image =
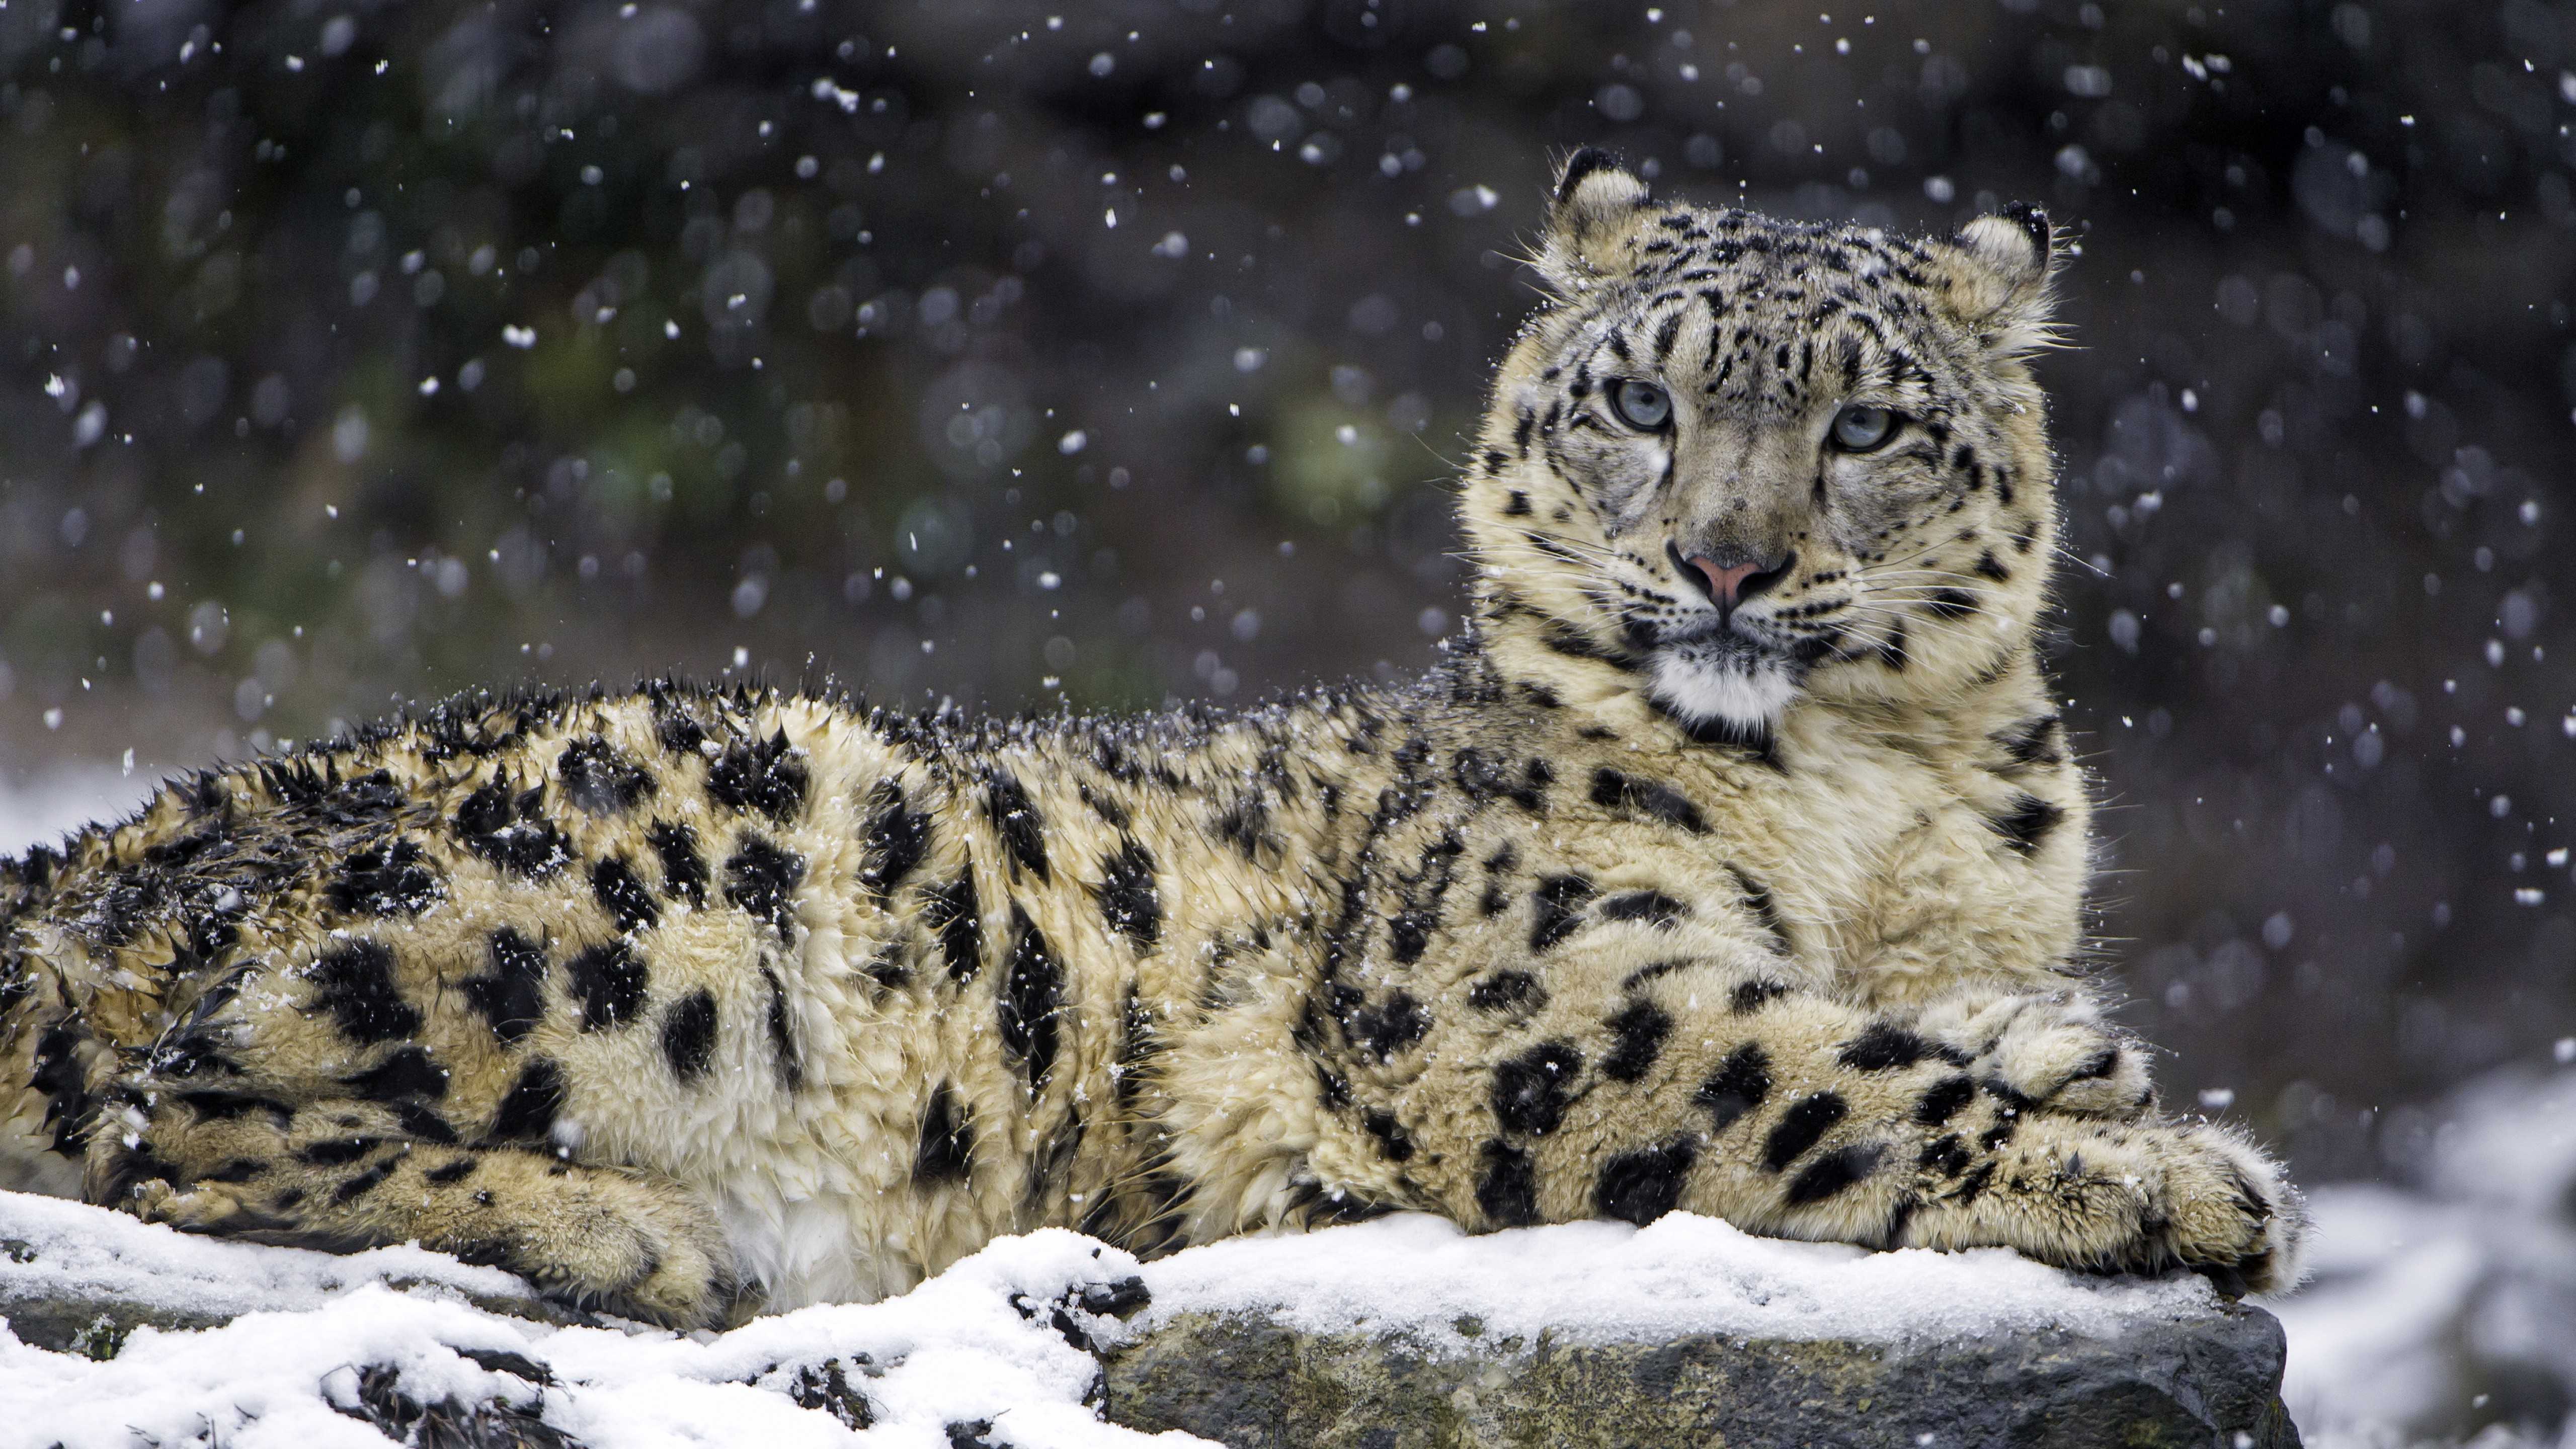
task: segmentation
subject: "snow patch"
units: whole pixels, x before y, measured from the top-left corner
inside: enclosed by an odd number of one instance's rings
[[[548,1325],[473,1308],[456,1291],[525,1296],[519,1280],[411,1247],[344,1257],[187,1237],[92,1206],[0,1193],[0,1287],[14,1296],[75,1290],[195,1312],[243,1314],[224,1326],[186,1333],[139,1328],[105,1361],[33,1348],[0,1326],[0,1421],[10,1442],[116,1449],[142,1443],[227,1445],[229,1449],[382,1449],[386,1438],[352,1415],[364,1369],[392,1368],[403,1394],[419,1402],[504,1403],[541,1412],[545,1422],[594,1449],[660,1449],[711,1444],[949,1446],[947,1426],[990,1421],[1023,1449],[1124,1449],[1205,1444],[1187,1435],[1146,1436],[1102,1423],[1088,1403],[1099,1365],[1055,1326],[1058,1305],[1135,1273],[1134,1258],[1062,1229],[997,1241],[899,1300],[802,1308],[718,1336]],[[857,1434],[827,1410],[801,1407],[789,1390],[801,1373],[834,1362],[865,1400],[874,1424]],[[486,1366],[497,1352],[543,1367],[546,1384]],[[1071,1307],[1066,1321],[1095,1333],[1111,1323]]]
[[[360,1288],[416,1284],[461,1296],[522,1300],[535,1296],[523,1281],[498,1269],[471,1267],[450,1256],[413,1247],[386,1247],[346,1256],[191,1236],[123,1214],[66,1200],[18,1193],[0,1193],[0,1245],[6,1245],[8,1261],[0,1261],[0,1282],[16,1297],[35,1295],[142,1302],[192,1315],[227,1316],[265,1310],[295,1312],[317,1309]]]
[[[1643,1229],[1604,1220],[1469,1235],[1446,1219],[1412,1213],[1298,1236],[1237,1238],[1195,1248],[1144,1268],[1154,1305],[1136,1323],[1148,1324],[1191,1311],[1253,1310],[1306,1332],[1395,1331],[1465,1349],[1457,1321],[1475,1319],[1483,1339],[1551,1333],[1558,1342],[1660,1342],[1687,1334],[1901,1343],[2055,1328],[2103,1338],[2134,1322],[2207,1313],[2217,1300],[2201,1278],[2101,1279],[2070,1275],[1999,1248],[1946,1254],[1918,1249],[1889,1252],[1759,1237],[1716,1219],[1676,1212]]]

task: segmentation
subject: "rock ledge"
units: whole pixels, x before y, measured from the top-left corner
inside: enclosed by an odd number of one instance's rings
[[[1229,1238],[1151,1263],[1059,1228],[996,1241],[903,1297],[872,1305],[819,1305],[688,1338],[588,1319],[534,1299],[519,1279],[409,1247],[338,1256],[184,1236],[99,1209],[0,1192],[0,1415],[27,1441],[86,1449],[233,1439],[257,1422],[281,1443],[356,1419],[419,1449],[618,1449],[643,1442],[816,1443],[850,1429],[964,1449],[1190,1442],[1267,1449],[1445,1449],[1449,1446],[2090,1446],[2289,1449],[2300,1441],[2280,1406],[2283,1330],[2261,1309],[2222,1302],[2199,1280],[2087,1279],[1997,1251],[1888,1253],[1758,1238],[1718,1221],[1675,1214],[1648,1228],[1581,1222],[1472,1237],[1441,1219],[1401,1216],[1299,1236]]]
[[[1660,1343],[1576,1343],[1491,1337],[1470,1317],[1439,1343],[1416,1331],[1311,1333],[1245,1312],[1183,1313],[1155,1323],[1106,1357],[1107,1417],[1143,1431],[1179,1429],[1241,1449],[1430,1449],[1434,1446],[1573,1446],[1577,1449],[1694,1445],[1973,1446],[2294,1449],[2300,1441],[2278,1398],[2285,1345],[2279,1323],[2259,1308],[2228,1304],[2180,1321],[2139,1322],[2106,1339],[2046,1328],[1916,1347],[1845,1340],[1771,1340],[1696,1334]]]

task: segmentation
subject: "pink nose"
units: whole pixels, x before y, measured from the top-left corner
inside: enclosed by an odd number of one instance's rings
[[[1796,554],[1774,559],[1766,565],[1720,565],[1706,554],[1691,554],[1690,563],[1708,583],[1708,601],[1728,610],[1781,581]]]
[[[1773,574],[1777,569],[1767,569],[1760,564],[1748,563],[1730,567],[1721,567],[1705,556],[1695,556],[1688,559],[1689,564],[1705,576],[1709,584],[1712,599],[1723,608],[1731,609],[1738,603],[1747,581],[1761,575]]]

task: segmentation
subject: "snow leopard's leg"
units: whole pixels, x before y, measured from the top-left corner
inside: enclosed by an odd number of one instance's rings
[[[2292,1283],[2304,1219],[2297,1194],[2260,1151],[2218,1126],[2169,1120],[2111,1121],[2032,1107],[2018,1089],[1980,1071],[1980,1056],[1925,1035],[1917,1021],[1875,1014],[1719,959],[1641,963],[1633,945],[1604,930],[1593,951],[1578,941],[1555,949],[1540,972],[1508,966],[1465,984],[1418,1045],[1351,1071],[1362,1109],[1389,1112],[1406,1139],[1404,1161],[1356,1175],[1345,1195],[1399,1199],[1426,1195],[1463,1223],[1495,1227],[1606,1216],[1643,1222],[1680,1207],[1763,1233],[1889,1247],[2007,1246],[2068,1269],[2145,1272],[2193,1267],[2234,1293]]]
[[[582,1307],[685,1329],[723,1326],[749,1315],[758,1299],[740,1280],[720,1225],[708,1207],[678,1183],[651,1173],[567,1161],[543,1144],[463,1143],[444,1117],[415,1101],[334,1099],[296,1103],[239,1084],[196,1090],[164,1081],[119,1093],[91,1144],[86,1192],[90,1200],[191,1232],[342,1252],[410,1241],[522,1275],[551,1297]]]

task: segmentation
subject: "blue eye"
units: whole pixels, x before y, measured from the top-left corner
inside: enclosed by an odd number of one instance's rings
[[[1849,452],[1868,452],[1885,445],[1898,431],[1899,416],[1888,409],[1872,405],[1854,404],[1843,407],[1834,419],[1830,431],[1832,441],[1837,448]]]
[[[1628,425],[1641,431],[1652,432],[1663,429],[1671,417],[1670,397],[1662,388],[1650,383],[1628,379],[1615,382],[1609,387],[1609,398],[1613,411]]]

